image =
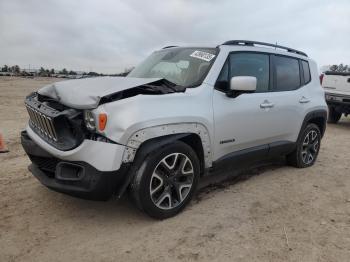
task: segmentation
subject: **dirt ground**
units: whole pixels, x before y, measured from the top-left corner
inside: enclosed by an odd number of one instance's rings
[[[250,179],[236,179],[213,186],[204,187],[187,208],[179,216],[163,221],[156,221],[139,212],[126,198],[119,201],[97,202],[77,199],[51,191],[40,184],[27,170],[29,161],[20,145],[19,133],[26,125],[27,117],[23,102],[25,95],[56,79],[31,79],[2,77],[0,81],[0,129],[6,140],[10,153],[0,155],[0,261],[260,261],[350,261],[350,119],[342,119],[338,125],[328,125],[317,162],[312,168],[300,169],[275,164],[238,173],[238,177]]]

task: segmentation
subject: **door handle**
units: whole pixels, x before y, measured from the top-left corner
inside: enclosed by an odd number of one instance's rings
[[[304,96],[302,96],[302,97],[299,101],[299,103],[303,103],[301,104],[305,103],[309,103],[310,101],[310,99],[309,99]]]
[[[275,107],[274,106],[274,104],[269,102],[270,101],[266,100],[261,104],[260,103],[260,108],[264,109],[269,108]]]

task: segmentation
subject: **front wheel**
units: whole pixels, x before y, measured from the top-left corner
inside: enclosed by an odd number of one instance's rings
[[[152,217],[162,219],[174,216],[180,212],[190,201],[198,183],[200,170],[198,157],[191,147],[181,141],[177,141],[166,145],[150,153],[144,160],[137,172],[131,185],[131,193],[138,207]]]
[[[301,168],[312,166],[315,162],[319,152],[321,139],[321,134],[320,130],[317,125],[313,124],[308,124],[299,137],[297,143],[296,149],[292,153],[287,156],[287,160],[289,164],[296,167]]]

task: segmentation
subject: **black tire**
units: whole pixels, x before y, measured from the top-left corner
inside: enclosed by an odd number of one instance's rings
[[[301,133],[297,141],[297,145],[295,150],[291,154],[287,155],[287,162],[291,165],[298,168],[303,168],[311,166],[314,164],[317,158],[319,151],[321,140],[321,133],[319,128],[317,125],[310,123],[306,127]],[[310,144],[306,145],[309,140]],[[316,135],[315,139],[312,135]],[[306,137],[309,136],[309,138]],[[312,161],[311,159],[312,156]]]
[[[138,168],[136,168],[133,181],[131,183],[130,192],[132,197],[138,208],[146,213],[150,216],[157,219],[165,219],[176,215],[183,210],[190,201],[196,189],[200,174],[200,166],[198,158],[196,154],[190,146],[180,141],[176,141],[158,148],[146,156]],[[158,183],[164,185],[157,191],[152,190],[152,185],[156,189],[159,185],[154,186],[154,180],[161,176]],[[173,170],[165,167],[164,162],[171,161],[174,157]],[[189,175],[183,173],[186,166],[192,168],[193,172]],[[184,182],[178,182],[185,178],[188,187],[183,188]],[[172,196],[164,198],[163,202],[157,200],[162,198],[164,194]],[[182,189],[187,189],[185,196],[182,196]],[[192,183],[192,187],[188,188],[189,183]],[[155,169],[159,175],[155,176]],[[180,171],[180,165],[183,172]],[[184,162],[177,163],[181,160]],[[188,163],[187,159],[191,160]],[[175,173],[175,166],[177,171]],[[169,173],[169,176],[165,175]],[[156,194],[160,194],[158,197]]]
[[[338,122],[340,119],[342,115],[342,113],[337,111],[336,111],[334,107],[329,107],[328,123],[332,123],[334,124],[338,123]]]

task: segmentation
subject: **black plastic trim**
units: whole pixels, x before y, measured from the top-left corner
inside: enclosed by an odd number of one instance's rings
[[[328,115],[327,110],[314,110],[316,111],[309,112],[305,117],[302,124],[299,135],[302,133],[302,132],[306,127],[308,123],[314,119],[322,119],[322,130],[320,130],[321,132],[322,138],[325,132],[327,123],[327,119]]]
[[[299,55],[306,56],[307,58],[307,54],[301,51],[287,47],[275,44],[268,43],[264,42],[255,41],[247,40],[230,40],[225,42],[221,45],[238,45],[253,46],[258,45],[272,47],[276,49],[282,49],[287,51],[288,52],[294,53]]]
[[[221,169],[225,169],[229,167],[234,165],[236,168],[257,162],[264,161],[277,157],[282,157],[290,153],[294,150],[296,146],[296,142],[284,141],[278,141],[272,143],[253,147],[246,149],[241,150],[230,153],[214,161],[211,170],[206,174],[215,173]]]
[[[350,72],[339,72],[331,71],[327,71],[323,73],[326,75],[335,75],[346,76],[350,76]]]
[[[88,163],[81,161],[67,161],[56,158],[41,148],[27,135],[26,131],[21,132],[21,142],[25,151],[32,161],[32,164],[28,167],[32,174],[45,186],[55,191],[82,198],[94,200],[107,200],[115,193],[119,191],[120,187],[123,185],[128,173],[129,168],[129,164],[124,164],[116,171],[99,171]],[[62,174],[63,170],[67,171],[71,168],[74,169],[78,168],[81,172],[79,176],[74,179],[70,179],[69,176]],[[41,159],[53,162],[50,169],[42,168],[36,160]],[[65,169],[61,169],[64,164]]]
[[[220,169],[224,169],[232,165],[245,165],[245,164],[253,161],[258,159],[259,160],[266,158],[268,155],[269,149],[269,145],[267,144],[250,148],[237,151],[225,155],[214,161],[213,160],[212,167],[210,171],[211,172],[215,172]]]

